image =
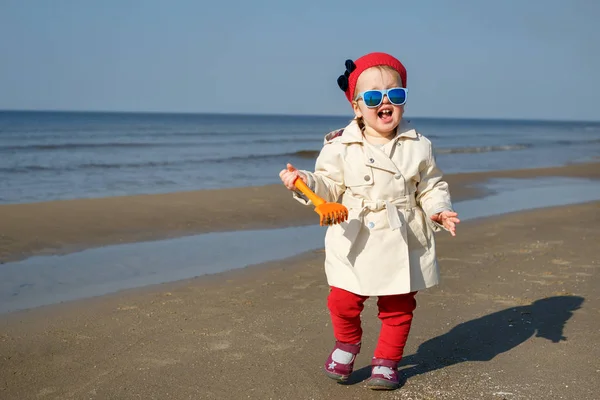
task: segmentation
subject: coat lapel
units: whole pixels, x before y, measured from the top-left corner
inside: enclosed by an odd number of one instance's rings
[[[418,136],[416,131],[411,126],[410,122],[406,120],[403,120],[398,128],[398,134],[395,140],[399,140],[401,138],[409,138],[416,139]]]
[[[365,141],[364,144],[365,164],[370,167],[380,169],[395,174],[400,172],[395,164],[382,149],[376,148],[378,147],[372,145]]]
[[[363,137],[362,133],[356,122],[352,121],[343,131],[341,142],[346,144],[355,143],[362,143],[364,151],[365,157],[364,161],[367,166],[390,172],[395,174],[400,172],[399,169],[386,153],[381,149],[368,143]],[[403,121],[399,127],[399,131],[397,136],[394,140],[394,142],[403,138],[417,138],[417,134],[415,130],[411,128],[408,122]],[[335,137],[339,136],[339,133],[335,135]]]
[[[346,128],[344,128],[343,134],[341,139],[342,143],[346,144],[357,143],[363,143],[364,139],[361,131],[356,121],[352,121]]]

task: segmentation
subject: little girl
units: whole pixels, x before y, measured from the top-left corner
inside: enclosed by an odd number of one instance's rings
[[[294,182],[298,177],[328,202],[340,202],[348,208],[349,216],[346,222],[328,227],[325,239],[325,269],[330,290],[328,302],[336,343],[324,366],[327,376],[339,381],[347,380],[353,369],[355,359],[360,350],[362,333],[360,317],[366,298],[378,295],[378,313],[382,326],[372,362],[372,372],[367,384],[371,389],[395,389],[399,387],[398,367],[409,332],[416,303],[415,296],[417,291],[439,284],[439,270],[436,259],[434,232],[444,229],[454,236],[459,219],[453,210],[447,183],[442,180],[442,172],[436,165],[431,142],[402,120],[406,98],[406,70],[400,61],[386,53],[370,53],[354,61],[346,60],[346,72],[338,78],[338,84],[353,108],[355,118],[347,127],[326,135],[314,172],[296,170],[290,163],[280,174],[282,181],[298,201],[309,206],[310,201],[295,189]]]

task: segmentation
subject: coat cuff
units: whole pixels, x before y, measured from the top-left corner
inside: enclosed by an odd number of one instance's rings
[[[433,207],[428,210],[424,210],[427,218],[427,222],[430,226],[434,232],[438,232],[442,230],[449,232],[449,230],[441,224],[430,219],[431,216],[444,211],[450,211],[455,212],[450,204],[443,203],[439,203]]]

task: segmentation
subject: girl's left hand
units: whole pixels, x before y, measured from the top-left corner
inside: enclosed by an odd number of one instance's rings
[[[446,210],[431,216],[431,220],[438,223],[443,225],[449,231],[452,236],[456,236],[456,225],[460,223],[460,221],[457,217],[458,214],[455,212]]]

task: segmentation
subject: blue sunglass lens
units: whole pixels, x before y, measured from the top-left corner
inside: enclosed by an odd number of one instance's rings
[[[378,91],[368,91],[364,93],[363,98],[364,102],[367,107],[375,107],[379,105],[382,101],[382,93]]]
[[[387,93],[389,101],[393,104],[397,105],[401,105],[405,103],[406,99],[406,91],[402,89],[398,88],[399,89],[393,89],[391,90]]]

